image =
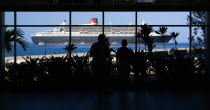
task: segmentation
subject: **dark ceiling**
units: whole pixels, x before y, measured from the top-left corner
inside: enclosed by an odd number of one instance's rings
[[[0,1],[0,10],[7,11],[15,11],[13,10],[20,11],[70,11],[68,10],[75,11],[137,11],[183,11],[196,10],[205,11],[209,11],[208,6],[208,0],[3,0],[5,1]]]

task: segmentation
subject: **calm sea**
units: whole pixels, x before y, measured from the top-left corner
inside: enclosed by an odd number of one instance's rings
[[[63,54],[67,53],[63,48],[67,45],[38,45],[31,43],[30,42],[26,51],[23,50],[20,45],[17,45],[17,56],[25,56],[36,55],[59,54]],[[73,53],[84,53],[88,52],[91,46],[92,45],[76,45],[77,49],[74,50]],[[177,48],[189,48],[189,43],[178,43]],[[174,47],[174,43],[168,43],[170,44],[166,44],[165,47],[166,49],[170,49]],[[164,45],[163,44],[159,44],[153,49],[163,49],[164,47]],[[111,49],[112,48],[116,51],[120,46],[121,48],[121,45],[111,45]],[[12,49],[12,52],[8,53],[6,53],[6,57],[13,56],[14,56],[14,52]],[[133,44],[129,44],[127,47],[132,49],[135,50],[135,45]],[[140,45],[140,49],[143,50],[145,49],[145,47],[144,45]],[[139,50],[139,46],[138,44],[138,48]]]

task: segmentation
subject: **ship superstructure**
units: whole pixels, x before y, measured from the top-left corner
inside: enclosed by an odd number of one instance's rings
[[[99,34],[102,34],[102,27],[97,26],[98,23],[97,18],[92,18],[89,22],[88,24],[82,24],[79,26],[72,26],[71,29],[71,42],[75,44],[91,44],[97,41],[97,38]],[[69,27],[63,25],[66,25],[66,21],[64,20],[60,27],[57,27],[51,30],[47,30],[43,32],[39,32],[32,34],[31,35],[31,36],[33,43],[40,45],[47,44],[68,44],[69,42],[69,35],[70,35],[69,31]],[[135,43],[135,27],[115,27],[111,25],[109,26],[104,27],[104,32],[109,39],[111,44],[117,44],[121,43],[122,40],[125,39],[129,42],[127,43]],[[172,36],[165,36],[164,43],[161,36],[162,35],[157,34],[154,32],[153,31],[150,35],[153,39],[154,37],[154,43],[159,44],[163,43],[166,44],[171,40]],[[140,40],[143,44],[143,40],[141,39]],[[85,26],[87,25],[94,25],[92,26]]]

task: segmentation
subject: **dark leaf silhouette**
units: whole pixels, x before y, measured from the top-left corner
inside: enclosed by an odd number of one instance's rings
[[[5,33],[5,48],[7,53],[8,51],[8,53],[12,51],[13,46],[12,43],[14,42],[18,42],[16,43],[20,44],[24,51],[26,51],[27,45],[29,44],[25,41],[24,32],[23,33],[22,29],[18,28],[16,30],[16,40],[15,37],[15,30],[13,29],[7,29],[7,27],[4,29],[6,30]]]

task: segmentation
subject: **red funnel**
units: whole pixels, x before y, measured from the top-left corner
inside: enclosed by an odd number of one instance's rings
[[[91,19],[90,19],[88,24],[97,25],[98,23],[98,22],[97,18],[93,18]]]

